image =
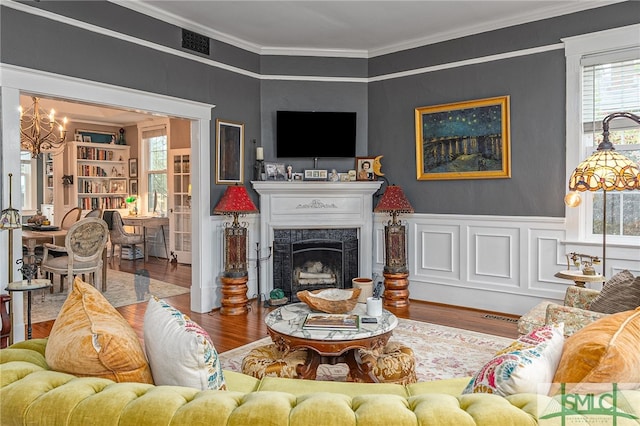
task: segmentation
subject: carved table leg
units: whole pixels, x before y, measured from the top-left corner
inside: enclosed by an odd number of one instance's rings
[[[378,380],[373,373],[373,366],[368,362],[363,362],[361,358],[359,349],[352,349],[347,352],[345,360],[348,366],[349,366],[348,381],[373,383],[377,383]]]
[[[304,365],[298,365],[297,368],[298,377],[302,379],[315,380],[317,373],[317,369],[321,362],[322,358],[318,353],[308,348],[306,361]]]

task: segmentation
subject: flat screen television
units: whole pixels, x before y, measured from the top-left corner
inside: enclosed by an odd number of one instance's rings
[[[281,158],[312,158],[321,157],[332,158],[355,157],[356,147],[356,112],[322,112],[300,111],[277,111],[276,136],[276,157]]]

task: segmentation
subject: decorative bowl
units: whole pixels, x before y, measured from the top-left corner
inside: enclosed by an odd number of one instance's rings
[[[329,313],[338,314],[346,313],[352,311],[355,307],[358,301],[358,297],[361,291],[360,288],[343,289],[333,288],[310,291],[306,290],[297,292],[297,296],[301,301],[305,303],[313,310]]]

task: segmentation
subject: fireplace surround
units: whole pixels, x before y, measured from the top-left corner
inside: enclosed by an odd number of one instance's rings
[[[371,276],[373,260],[373,204],[372,195],[381,187],[382,181],[329,182],[296,181],[292,182],[252,181],[252,186],[260,196],[260,247],[274,247],[274,254],[260,270],[260,278],[261,288],[257,291],[267,297],[270,290],[284,287],[274,287],[274,277],[278,274],[277,282],[284,272],[286,278],[292,276],[294,270],[284,270],[280,263],[283,259],[283,255],[277,253],[278,243],[282,249],[285,245],[290,255],[301,254],[314,249],[313,244],[321,243],[326,246],[320,256],[329,265],[311,265],[311,272],[319,275],[304,275],[312,279],[326,280],[316,282],[320,288],[331,286],[331,274],[336,275],[336,287],[343,286],[346,276]],[[342,263],[342,271],[331,270],[337,261],[331,261],[331,253],[339,252],[347,261]],[[282,242],[282,236],[293,235],[292,241]],[[289,299],[296,290],[289,289]],[[346,286],[351,287],[350,279]]]

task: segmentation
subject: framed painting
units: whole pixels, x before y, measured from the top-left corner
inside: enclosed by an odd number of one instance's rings
[[[138,159],[136,158],[130,158],[129,161],[129,177],[132,178],[137,178],[138,176]]]
[[[243,183],[244,161],[244,124],[216,119],[216,173],[215,184],[228,184]]]
[[[109,192],[111,193],[120,194],[126,194],[128,189],[127,186],[127,180],[125,179],[113,179],[111,180],[110,181],[110,188]]]
[[[496,97],[463,102],[416,108],[415,113],[416,156],[417,180],[486,179],[511,177],[510,148],[510,121],[509,96]]]
[[[107,144],[111,143],[115,143],[116,133],[112,132],[105,132],[96,130],[76,129],[75,131],[75,135],[80,135],[79,138],[74,136],[74,140],[78,141],[79,139],[83,142],[103,143]]]
[[[129,182],[129,195],[138,195],[138,180],[136,179],[131,179]]]

